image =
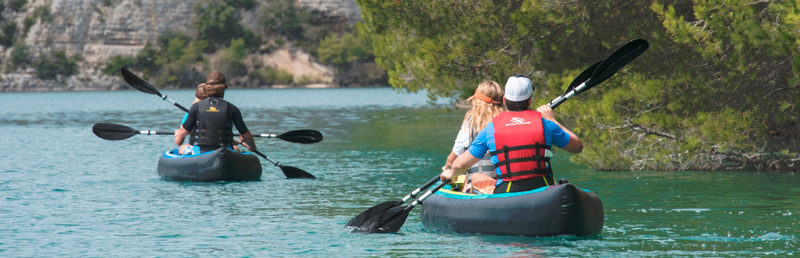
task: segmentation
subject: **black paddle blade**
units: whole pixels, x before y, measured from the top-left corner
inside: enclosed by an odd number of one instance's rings
[[[282,165],[278,165],[279,168],[283,171],[287,178],[293,179],[296,178],[304,178],[315,179],[316,177],[309,173],[305,171],[295,167]]]
[[[350,233],[396,233],[404,224],[410,212],[413,207],[407,206],[396,206],[378,215],[374,216],[352,231]]]
[[[371,218],[375,216],[383,213],[390,209],[403,204],[403,201],[387,201],[374,206],[362,212],[350,220],[346,225],[346,227],[359,227],[366,222]]]
[[[117,124],[103,123],[98,123],[92,126],[92,130],[94,134],[103,139],[110,140],[123,140],[132,137],[139,132],[133,129],[133,128],[122,125]]]
[[[585,82],[591,78],[591,76],[597,68],[604,60],[601,60],[586,69],[572,81],[566,90],[565,93],[567,93],[576,87]]]
[[[287,132],[276,137],[278,138],[290,142],[307,144],[320,142],[323,138],[323,137],[320,131],[310,129],[304,129],[300,130],[295,130]]]
[[[593,73],[590,80],[588,81],[585,89],[588,89],[602,82],[610,77],[622,67],[640,55],[649,47],[649,43],[643,39],[636,39],[623,46],[602,62]]]
[[[153,86],[144,80],[140,78],[125,68],[121,68],[120,70],[125,81],[134,88],[142,92],[155,95],[162,96],[160,92]]]

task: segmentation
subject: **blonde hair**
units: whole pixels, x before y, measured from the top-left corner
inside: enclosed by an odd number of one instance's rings
[[[487,80],[480,83],[476,89],[476,94],[469,98],[471,101],[472,107],[465,115],[462,123],[469,129],[470,139],[472,139],[497,115],[506,110],[502,103],[504,92],[500,85],[496,82],[491,80]],[[490,103],[476,96],[481,94],[492,99]]]

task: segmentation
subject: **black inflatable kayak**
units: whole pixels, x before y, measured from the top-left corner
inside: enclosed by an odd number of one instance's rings
[[[586,236],[599,235],[603,227],[604,217],[602,202],[595,194],[586,190],[580,189],[569,183],[522,192],[497,194],[467,194],[443,188],[424,201],[421,212],[422,222],[425,228],[430,230],[460,233],[473,233],[493,235],[552,236],[565,235]]]
[[[256,181],[260,180],[262,171],[260,162],[257,156],[250,153],[241,153],[228,148],[222,148],[195,155],[178,155],[176,149],[165,152],[160,158],[158,162],[158,173],[164,180],[205,182],[220,181]]]

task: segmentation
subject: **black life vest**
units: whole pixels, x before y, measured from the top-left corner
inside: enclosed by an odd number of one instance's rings
[[[226,100],[210,97],[197,102],[198,108],[196,115],[196,123],[193,130],[190,135],[189,143],[193,145],[212,147],[223,147],[232,144],[233,140],[233,135],[232,131],[233,125],[232,119],[228,114],[228,108],[230,104]]]
[[[545,144],[544,131],[540,112],[530,110],[516,112],[504,112],[493,118],[495,145],[496,150],[489,153],[497,157],[498,163],[494,166],[501,169],[501,175],[497,177],[507,181],[513,181],[537,177],[542,177],[551,172],[549,168],[549,159],[546,155],[546,150],[551,149]]]

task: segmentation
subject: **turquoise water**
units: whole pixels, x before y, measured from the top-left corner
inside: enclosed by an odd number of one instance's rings
[[[139,135],[123,141],[105,141],[91,134],[91,125],[101,122],[120,123],[141,130],[175,130],[183,113],[155,96],[132,91],[43,93],[0,93],[0,138],[5,147],[0,150],[0,257],[105,256],[504,256],[760,256],[772,254],[785,256],[800,255],[800,175],[790,173],[738,172],[602,172],[571,164],[562,154],[553,162],[558,177],[565,177],[578,186],[594,191],[604,202],[606,218],[602,236],[584,238],[568,237],[540,238],[451,234],[426,231],[421,225],[417,207],[397,234],[353,234],[343,225],[356,214],[383,201],[396,200],[437,174],[450,148],[464,111],[455,110],[442,103],[428,103],[424,94],[399,94],[388,88],[365,88],[357,89],[319,89],[231,90],[225,97],[241,108],[249,128],[256,133],[277,133],[304,128],[319,129],[326,138],[320,143],[308,145],[294,144],[272,139],[257,139],[260,151],[283,164],[298,167],[319,177],[315,180],[289,180],[269,162],[263,162],[263,181],[238,183],[180,183],[160,180],[155,171],[159,153],[172,147],[172,137]],[[192,91],[164,91],[171,98],[188,106],[194,96]]]

